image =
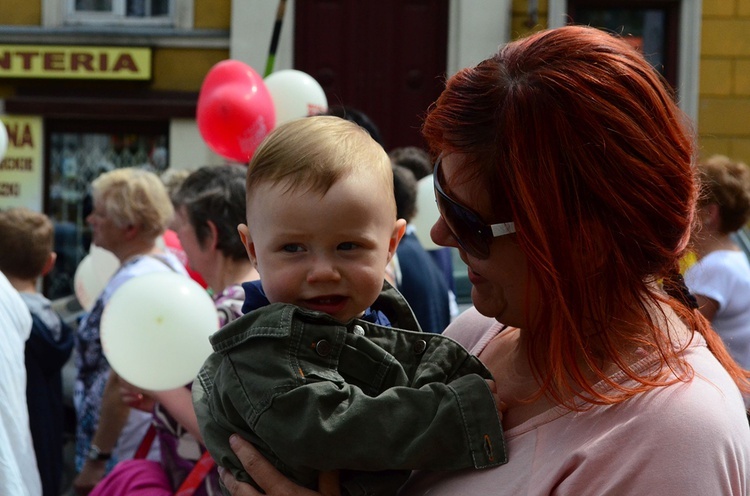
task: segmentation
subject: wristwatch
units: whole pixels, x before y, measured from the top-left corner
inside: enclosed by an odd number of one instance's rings
[[[97,445],[92,444],[87,455],[87,459],[93,461],[107,461],[111,459],[112,455],[111,453],[104,453]]]

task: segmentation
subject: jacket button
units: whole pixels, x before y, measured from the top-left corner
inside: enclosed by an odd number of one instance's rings
[[[359,325],[355,325],[353,328],[353,333],[356,335],[360,336],[364,336],[365,335],[365,331],[363,327]]]
[[[419,354],[423,353],[426,349],[427,345],[426,341],[420,339],[415,342],[413,346],[413,350],[415,354]]]
[[[315,350],[319,356],[325,357],[329,356],[332,350],[332,347],[328,340],[322,339],[315,344]]]

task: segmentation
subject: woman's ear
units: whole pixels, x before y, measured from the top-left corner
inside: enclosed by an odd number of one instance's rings
[[[709,227],[713,230],[718,231],[721,226],[721,214],[719,205],[715,203],[710,203],[701,208],[701,220],[703,225]]]
[[[245,247],[249,259],[255,268],[257,268],[257,261],[255,248],[250,234],[248,226],[245,224],[239,224],[237,229],[243,244]]]
[[[215,224],[211,220],[207,220],[206,224],[209,230],[209,237],[205,240],[204,244],[204,248],[208,248],[215,249],[218,244],[218,230]]]

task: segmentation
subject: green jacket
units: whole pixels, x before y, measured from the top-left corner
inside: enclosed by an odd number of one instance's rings
[[[255,444],[281,471],[305,487],[317,488],[318,471],[340,469],[344,494],[395,494],[413,469],[450,470],[472,467],[481,468],[504,464],[507,460],[502,429],[495,403],[484,378],[492,378],[484,366],[457,343],[445,336],[386,327],[357,319],[342,324],[328,315],[285,304],[271,304],[235,320],[210,338],[215,351],[205,363],[193,387],[194,405],[206,447],[219,465],[231,470],[238,481],[253,482],[227,444],[231,434],[236,433]],[[420,329],[403,297],[388,284],[372,308],[382,310],[394,326]]]

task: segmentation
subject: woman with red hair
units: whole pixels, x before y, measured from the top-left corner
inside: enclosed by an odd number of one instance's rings
[[[457,247],[467,265],[474,307],[460,316],[445,332],[477,354],[493,373],[500,397],[508,404],[503,418],[509,457],[508,464],[487,470],[415,473],[400,494],[569,494],[747,495],[750,490],[750,432],[740,391],[749,391],[748,374],[733,361],[688,292],[678,272],[694,220],[698,192],[692,132],[664,82],[643,57],[622,40],[593,28],[571,26],[538,33],[503,46],[495,56],[454,75],[425,120],[424,134],[437,160],[434,176],[437,202],[442,215],[430,233],[438,244]],[[299,494],[240,439],[234,438],[236,450],[254,479],[271,494]],[[259,494],[225,475],[229,490],[236,496]]]

